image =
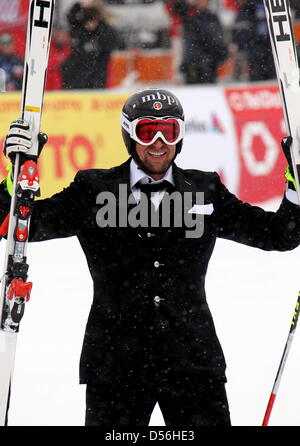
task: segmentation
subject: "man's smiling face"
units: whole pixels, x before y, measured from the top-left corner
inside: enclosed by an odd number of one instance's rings
[[[143,165],[142,168],[145,167],[150,175],[156,180],[163,178],[166,171],[172,162],[176,154],[176,145],[165,144],[159,137],[152,145],[146,146],[136,143],[136,153]]]

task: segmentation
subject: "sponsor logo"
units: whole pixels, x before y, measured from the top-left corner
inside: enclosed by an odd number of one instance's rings
[[[178,102],[176,98],[174,96],[162,94],[161,92],[157,91],[153,92],[144,96],[142,96],[142,102],[144,103],[152,101],[165,102],[165,100],[168,104],[169,105],[178,104]]]
[[[284,29],[285,22],[288,22],[288,13],[286,4],[286,0],[270,0],[269,4],[271,8],[272,20],[274,24],[274,31],[277,42],[287,41],[291,41],[290,29]],[[277,29],[275,29],[275,24],[278,24]]]
[[[191,118],[186,121],[185,128],[185,133],[187,134],[198,133],[202,133],[202,134],[206,133],[225,134],[225,129],[221,121],[217,115],[213,113],[207,120],[200,120],[196,118]]]
[[[122,126],[128,128],[129,130],[129,124],[124,120],[122,120]]]
[[[37,72],[35,69],[35,61],[34,57],[31,61],[30,71],[30,75],[33,76],[38,73]]]
[[[282,106],[279,91],[267,89],[255,90],[246,89],[244,90],[230,92],[229,97],[229,103],[232,109],[236,112],[242,112],[246,110],[264,110],[281,109]]]
[[[156,110],[161,110],[163,106],[162,107],[162,103],[158,101],[156,101],[155,103],[154,101],[153,108]]]
[[[34,26],[44,28],[48,28],[49,24],[49,23],[44,17],[44,9],[46,8],[50,8],[50,3],[49,1],[41,0],[36,0],[36,7],[38,7],[40,8],[38,20],[34,20]]]

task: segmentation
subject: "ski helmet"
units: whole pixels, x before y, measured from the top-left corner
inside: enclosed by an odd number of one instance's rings
[[[128,124],[139,118],[144,118],[148,117],[155,118],[163,118],[168,117],[179,118],[184,125],[184,112],[181,104],[177,97],[174,94],[167,90],[159,88],[147,88],[138,91],[127,99],[123,107],[121,114],[122,136],[129,155],[135,155],[135,140],[131,137]],[[181,151],[183,140],[183,131],[181,138],[176,144],[176,155]]]

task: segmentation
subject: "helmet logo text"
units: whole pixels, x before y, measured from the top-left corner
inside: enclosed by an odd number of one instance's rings
[[[143,103],[151,101],[167,101],[168,105],[177,104],[178,104],[178,102],[176,98],[172,96],[163,94],[158,91],[154,92],[154,93],[143,96],[142,97],[142,101]]]

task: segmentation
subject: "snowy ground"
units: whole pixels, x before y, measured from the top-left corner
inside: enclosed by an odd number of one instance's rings
[[[30,279],[34,284],[31,299],[27,306],[19,336],[9,422],[10,426],[80,426],[84,424],[85,401],[85,387],[78,384],[78,365],[83,335],[92,297],[92,285],[85,260],[76,238],[31,244],[28,249],[30,268]],[[300,249],[285,253],[268,253],[219,239],[208,272],[206,286],[210,307],[213,314],[218,334],[227,359],[228,393],[233,426],[260,426],[289,330],[300,284],[299,266],[300,262]],[[300,389],[298,383],[300,372],[300,328],[296,332],[269,425],[286,426],[300,426]],[[151,425],[164,426],[160,410],[156,406],[151,419]],[[0,245],[0,256],[4,254],[5,244],[3,240]],[[267,207],[274,207],[274,202]]]

